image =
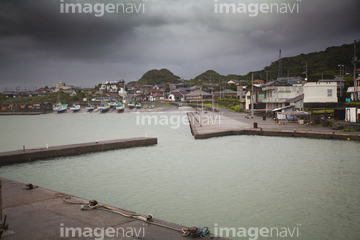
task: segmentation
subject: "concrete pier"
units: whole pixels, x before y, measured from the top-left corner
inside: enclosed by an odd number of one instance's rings
[[[148,146],[157,144],[157,138],[133,138],[129,139],[124,139],[104,141],[86,143],[65,145],[46,148],[28,149],[24,148],[23,150],[4,152],[0,153],[0,165],[6,165],[10,164],[28,162],[37,160],[48,159],[58,157],[76,155],[87,153],[95,152],[118,149],[135,147]]]
[[[149,223],[132,218],[127,217],[113,212],[96,209],[90,210],[81,210],[81,205],[76,203],[90,203],[85,199],[73,196],[67,199],[72,204],[66,204],[58,197],[60,193],[40,187],[29,190],[25,190],[25,184],[7,179],[1,178],[3,187],[3,214],[7,216],[8,230],[3,233],[2,239],[7,240],[20,240],[25,239],[29,240],[48,239],[131,239],[158,240],[175,240],[200,239],[202,238],[184,237],[181,229],[185,227],[183,226],[158,219],[154,215],[153,223]],[[114,210],[119,212],[134,213],[130,211],[110,206]],[[214,239],[222,240],[223,238],[214,237]],[[174,229],[167,228],[162,226],[167,226]],[[75,232],[76,236],[71,235]]]
[[[296,123],[292,123],[285,125],[280,125],[271,120],[264,121],[261,117],[255,117],[253,121],[258,123],[258,128],[254,128],[251,124],[251,120],[247,118],[247,115],[238,113],[224,113],[220,114],[216,113],[219,117],[216,119],[210,115],[213,113],[208,113],[203,115],[195,113],[188,113],[191,131],[195,139],[205,139],[215,137],[238,135],[253,135],[268,136],[291,137],[321,139],[348,140],[355,141],[360,141],[360,132],[348,133],[344,133],[323,127],[304,125],[300,125]],[[215,121],[207,121],[212,118]]]

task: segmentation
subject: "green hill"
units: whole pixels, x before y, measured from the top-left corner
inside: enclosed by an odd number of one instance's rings
[[[164,84],[168,82],[177,83],[181,82],[180,79],[180,77],[175,75],[170,71],[167,69],[163,69],[159,70],[156,69],[152,70],[151,70],[145,73],[139,81],[139,83],[143,85],[147,85]]]
[[[345,74],[346,72],[350,77],[353,72],[353,66],[352,61],[354,53],[354,48],[353,44],[345,44],[341,46],[328,47],[325,51],[316,52],[289,57],[282,58],[282,71],[281,76],[286,77],[288,73],[290,77],[299,76],[305,78],[306,62],[308,66],[308,81],[316,81],[322,78],[327,79],[332,78],[336,75],[339,75],[339,64],[344,65]],[[251,74],[254,73],[254,78],[265,80],[268,74],[268,80],[275,80],[278,76],[279,59],[276,60],[261,70],[250,72],[245,75],[235,75],[237,74],[221,75],[213,70],[207,70],[189,81],[185,81],[189,86],[196,85],[210,84],[210,78],[213,83],[232,80],[251,80]],[[179,77],[175,75],[170,71],[166,69],[154,70],[147,71],[137,83],[144,84],[164,84],[168,82],[177,83],[181,82]],[[359,43],[356,49],[360,49]],[[360,55],[358,50],[357,56]]]
[[[298,76],[305,77],[306,61],[308,65],[308,71],[309,81],[316,81],[322,77],[325,79],[330,78],[334,78],[334,75],[339,75],[339,64],[345,65],[345,73],[353,74],[353,67],[352,60],[354,52],[354,48],[353,44],[343,44],[345,45],[334,47],[328,47],[325,51],[315,52],[307,54],[302,54],[292,57],[286,57],[281,59],[282,63],[282,77],[286,77],[289,69],[289,76]],[[253,72],[256,78],[266,79],[266,70],[268,73],[268,79],[271,80],[278,78],[278,70],[279,60],[276,60],[262,70]],[[242,77],[249,79],[251,78],[251,72]]]

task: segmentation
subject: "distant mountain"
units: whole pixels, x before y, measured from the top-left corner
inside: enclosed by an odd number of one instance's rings
[[[282,64],[282,71],[280,76],[287,77],[288,71],[290,77],[299,76],[305,78],[306,62],[308,66],[308,73],[309,81],[316,81],[322,78],[327,79],[334,78],[335,75],[339,75],[340,70],[338,65],[344,65],[344,71],[350,75],[352,75],[353,69],[352,61],[354,53],[354,48],[353,44],[345,44],[341,46],[330,47],[323,51],[297,55],[297,56],[281,58]],[[232,80],[250,80],[253,72],[255,79],[270,80],[275,80],[278,76],[279,59],[277,59],[269,65],[258,71],[250,72],[245,75],[235,75],[237,74],[222,75],[213,70],[208,70],[202,73],[191,80],[186,82],[189,86],[196,85],[200,85],[204,83],[210,83],[210,78],[213,83]],[[167,69],[155,70],[147,71],[138,82],[133,82],[131,83],[150,84],[164,84],[168,82],[177,83],[181,82],[180,78]],[[359,45],[356,49],[360,49]],[[357,55],[360,55],[358,51]]]
[[[151,70],[145,73],[139,81],[139,83],[143,85],[147,85],[164,84],[168,82],[177,83],[181,82],[180,79],[180,77],[175,75],[170,71],[167,69],[163,69],[159,70],[156,69],[152,70]]]
[[[218,81],[223,79],[225,77],[221,75],[220,74],[213,70],[207,70],[207,71],[202,73],[194,78],[195,81],[203,81],[210,82],[210,81],[214,82],[218,82]]]

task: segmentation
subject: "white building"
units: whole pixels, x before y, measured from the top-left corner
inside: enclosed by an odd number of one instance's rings
[[[345,117],[345,121],[348,122],[352,122],[354,123],[359,122],[360,118],[360,109],[356,108],[346,108]]]
[[[287,105],[287,101],[298,97],[304,93],[304,89],[302,85],[300,84],[295,84],[292,86],[270,86],[262,87],[262,91],[266,92],[266,98],[261,102],[266,103],[266,109],[269,110],[286,107],[285,106]]]
[[[357,100],[359,100],[360,98],[360,78],[359,76],[356,80],[356,84],[354,88],[354,85],[353,87],[349,87],[347,90],[348,93],[351,93],[351,100],[354,101],[355,99],[355,95]]]
[[[334,103],[338,102],[337,93],[337,83],[330,83],[326,82],[322,83],[314,82],[309,82],[304,85],[304,103]]]
[[[110,81],[102,83],[102,84],[99,90],[105,93],[118,93],[123,87],[125,90],[125,84],[124,80],[120,80],[118,81]]]

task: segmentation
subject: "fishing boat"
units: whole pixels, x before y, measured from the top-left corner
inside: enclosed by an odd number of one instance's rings
[[[100,103],[102,104],[96,108],[99,109],[100,113],[104,113],[107,112],[110,108],[109,104],[105,102],[102,102],[104,103]]]
[[[128,108],[132,109],[132,108],[136,107],[135,106],[134,102],[130,102],[128,105]]]
[[[116,109],[119,113],[124,111],[125,107],[125,105],[121,103],[119,103],[116,107]]]
[[[137,109],[141,108],[141,103],[136,103],[136,107]]]
[[[73,104],[72,108],[71,106],[70,109],[71,111],[76,112],[80,110],[81,106],[78,104]]]
[[[88,107],[86,107],[87,112],[90,112],[94,110],[95,108],[93,105],[89,104]]]
[[[113,101],[109,103],[108,104],[111,109],[112,108],[116,108],[118,106],[118,102],[114,101]]]
[[[66,111],[68,106],[68,104],[61,104],[60,102],[54,106],[53,109],[54,111],[58,113],[62,113]]]
[[[58,92],[58,102],[57,104],[53,106],[53,110],[58,113],[62,113],[66,111],[68,106],[68,104],[62,104],[60,101],[60,92]]]

